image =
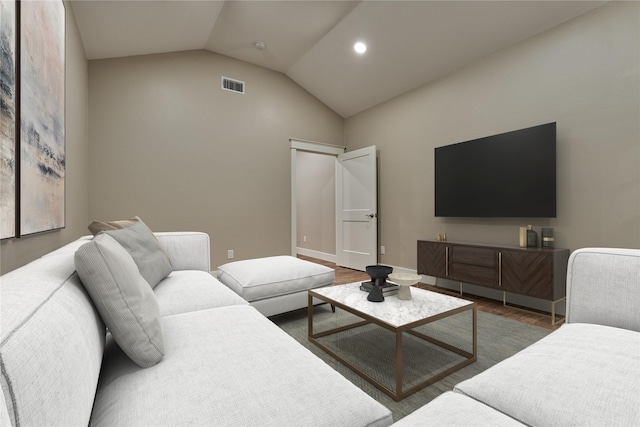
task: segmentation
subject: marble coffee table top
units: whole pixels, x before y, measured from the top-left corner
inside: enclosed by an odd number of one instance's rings
[[[422,289],[411,287],[412,300],[399,300],[396,295],[386,296],[384,302],[372,302],[367,300],[367,292],[360,290],[361,281],[343,285],[337,285],[313,289],[310,293],[319,295],[377,319],[394,327],[400,327],[435,316],[463,307],[474,304],[473,302],[459,298]]]

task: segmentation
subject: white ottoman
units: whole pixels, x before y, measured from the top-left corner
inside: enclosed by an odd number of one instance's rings
[[[335,280],[335,271],[331,268],[290,256],[274,256],[233,262],[222,265],[217,270],[217,278],[266,316],[270,316],[302,308],[308,305],[308,290],[333,284]]]

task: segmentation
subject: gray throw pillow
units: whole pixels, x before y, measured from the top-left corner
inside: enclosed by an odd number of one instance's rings
[[[76,251],[75,262],[77,273],[107,327],[122,350],[140,367],[150,367],[160,362],[164,355],[164,342],[159,313],[159,307],[152,290],[142,276],[131,256],[119,243],[107,234],[101,233],[91,241],[85,244]]]
[[[157,284],[171,273],[172,267],[169,258],[164,250],[149,228],[141,220],[134,222],[126,228],[114,230],[106,230],[102,232],[109,235],[117,241],[132,257],[142,276],[153,289]]]

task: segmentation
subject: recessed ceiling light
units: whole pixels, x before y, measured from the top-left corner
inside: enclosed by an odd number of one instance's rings
[[[358,42],[354,44],[354,49],[357,53],[362,54],[366,52],[367,48],[366,44],[365,44],[362,42]]]

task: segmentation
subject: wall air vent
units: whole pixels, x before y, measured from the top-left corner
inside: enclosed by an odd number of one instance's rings
[[[230,91],[244,94],[245,92],[245,83],[241,81],[232,79],[222,76],[222,89]]]

